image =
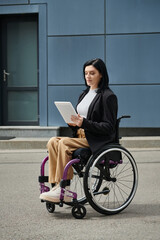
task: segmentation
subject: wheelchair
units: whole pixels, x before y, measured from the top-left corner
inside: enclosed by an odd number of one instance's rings
[[[122,116],[116,120],[116,135],[115,142],[108,144],[96,154],[92,155],[90,148],[80,148],[75,151],[72,156],[72,160],[68,162],[64,170],[63,177],[60,183],[61,188],[60,201],[59,203],[55,203],[41,200],[42,202],[46,202],[46,207],[49,213],[54,213],[56,204],[61,207],[65,204],[72,206],[72,215],[77,219],[81,219],[85,217],[86,213],[85,203],[89,203],[93,209],[102,214],[109,215],[117,214],[126,208],[130,204],[134,197],[138,186],[138,171],[136,163],[133,157],[129,151],[119,144],[119,125],[122,118],[130,118],[130,116]],[[39,178],[40,188],[40,193],[42,193],[50,190],[50,188],[44,184],[48,181],[48,176],[45,176],[45,165],[48,160],[48,156],[42,161]],[[74,174],[73,178],[71,181],[70,190],[66,190],[67,182],[67,172],[70,166],[72,166]],[[64,194],[72,198],[71,202],[64,202]]]

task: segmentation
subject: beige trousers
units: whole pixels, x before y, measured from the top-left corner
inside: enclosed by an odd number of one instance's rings
[[[54,137],[49,140],[47,146],[49,153],[49,182],[52,183],[59,183],[61,180],[63,176],[63,172],[66,165],[72,158],[72,153],[77,149],[83,147],[81,148],[89,147],[88,143],[85,137],[84,132],[82,129],[79,129],[77,138],[63,137]],[[73,177],[73,170],[71,166],[68,171],[67,179],[72,179]]]

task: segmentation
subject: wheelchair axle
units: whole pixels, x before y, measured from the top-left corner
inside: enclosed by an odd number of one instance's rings
[[[94,192],[95,197],[97,195],[103,194],[106,195],[110,192],[109,188],[105,187],[103,190],[103,191],[98,192]]]

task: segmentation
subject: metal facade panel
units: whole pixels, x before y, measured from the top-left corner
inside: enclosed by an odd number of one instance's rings
[[[83,65],[87,60],[98,57],[104,59],[104,36],[77,36],[75,37],[49,37],[48,42],[48,84],[82,84],[82,71]]]
[[[110,77],[110,82],[113,84],[137,84],[160,83],[160,73],[159,69],[160,57],[160,34],[145,34],[143,35],[117,35],[107,36],[106,43],[106,56],[108,69]]]
[[[0,0],[0,5],[10,5],[23,4],[28,4],[28,0]]]
[[[24,14],[29,13],[29,14],[33,13],[37,13],[39,10],[39,5],[28,5],[22,4],[24,5],[11,5],[7,6],[7,5],[0,6],[0,15],[9,14]]]
[[[86,87],[84,86],[50,86],[48,89],[48,125],[51,126],[67,126],[57,109],[54,103],[54,101],[71,101],[74,107],[76,106],[78,99],[78,98],[81,93]]]
[[[47,31],[46,27],[47,23],[47,12],[46,5],[42,4],[44,5],[39,5],[39,48],[38,53],[39,51],[39,113],[40,117],[39,122],[40,122],[40,126],[46,126],[47,124],[47,102],[48,104],[47,98],[48,94],[47,93],[48,88],[47,87],[47,44],[47,40],[46,35],[47,37]]]
[[[100,34],[104,33],[104,0],[91,0],[93,1],[88,0],[84,0],[78,1],[72,0],[68,1],[64,0],[60,0],[56,1],[48,1],[48,35],[64,35],[87,34]]]
[[[123,127],[160,127],[160,113],[159,109],[160,97],[160,85],[130,85],[126,86],[111,86],[111,87],[117,96],[118,97],[119,107],[119,111],[118,116],[125,115],[131,115],[131,119],[126,119],[122,121],[120,126]]]
[[[160,1],[158,0],[129,0],[131,1],[125,0],[107,0],[106,3],[106,31],[108,34],[117,33],[133,33],[154,32],[160,32]]]

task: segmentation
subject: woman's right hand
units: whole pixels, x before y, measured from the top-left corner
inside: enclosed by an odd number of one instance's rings
[[[68,123],[69,126],[74,126],[75,128],[76,124],[74,123]]]
[[[79,127],[81,127],[81,126],[83,122],[83,117],[79,116],[81,115],[79,113],[76,117],[76,115],[71,115],[71,119],[73,123],[74,122],[75,125]]]

